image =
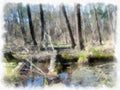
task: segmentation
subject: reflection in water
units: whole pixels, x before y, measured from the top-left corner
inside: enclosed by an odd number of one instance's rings
[[[68,77],[68,73],[63,72],[58,75],[60,79],[67,79]]]
[[[63,83],[64,84],[67,86],[70,86],[71,85],[70,80],[70,78],[68,77],[70,77],[68,73],[64,72],[60,73],[58,76],[61,80]]]
[[[27,83],[27,87],[32,87],[32,86],[36,87],[39,86],[43,86],[44,84],[44,76],[39,76],[41,77],[35,77],[34,80],[31,78],[28,79]]]
[[[32,78],[29,78],[27,82],[27,86],[26,84],[27,87],[32,87]]]
[[[71,86],[71,85],[76,87],[80,86],[84,87],[89,86],[94,86],[94,87],[102,85],[110,86],[114,86],[116,78],[114,77],[116,77],[116,73],[114,69],[115,69],[114,66],[115,65],[108,64],[108,65],[106,64],[100,67],[96,67],[84,66],[78,68],[70,75],[66,72],[59,73],[56,79],[53,79],[54,83],[55,82],[58,80],[60,80],[60,82],[61,82],[65,85],[69,87]],[[45,77],[42,76],[38,77],[32,80],[32,78],[29,78],[27,82],[27,86],[29,87],[33,86],[35,87],[40,86],[44,86],[44,78]]]

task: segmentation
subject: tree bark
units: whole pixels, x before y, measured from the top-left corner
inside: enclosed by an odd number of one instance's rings
[[[35,35],[34,28],[32,21],[31,14],[30,6],[28,4],[27,6],[27,10],[29,22],[30,31],[31,35],[34,45],[37,45],[37,43],[35,39]]]
[[[78,41],[77,46],[80,51],[80,49],[83,50],[85,49],[84,44],[84,42],[82,34],[81,21],[81,15],[80,8],[80,4],[76,4],[75,7],[75,16],[76,24],[76,28],[78,35],[77,33]]]
[[[110,9],[107,5],[107,16],[109,24],[109,28],[110,28],[112,34],[113,30],[112,19],[111,20],[112,17],[110,15]]]
[[[82,19],[83,17],[82,21],[83,19],[83,28],[82,31],[83,29],[84,41],[84,45],[87,44],[87,37],[85,25],[85,16],[83,15]]]
[[[40,10],[40,14],[41,24],[41,41],[43,41],[44,37],[45,27],[44,14],[42,6],[42,4],[39,5]]]
[[[72,31],[71,28],[70,23],[68,19],[67,14],[65,8],[64,4],[63,6],[62,4],[62,11],[65,18],[68,29],[71,40],[72,48],[74,48],[76,46],[75,41],[73,37]]]
[[[25,45],[27,41],[27,37],[26,34],[27,36],[24,26],[23,13],[22,12],[18,7],[18,12],[20,21],[20,25],[23,37]]]
[[[94,11],[96,20],[98,33],[99,37],[99,42],[101,46],[102,44],[102,39],[101,35],[100,28],[98,20],[98,16],[94,5]]]
[[[112,25],[113,21],[110,19],[113,17],[110,17],[110,9],[107,5],[106,9],[107,7],[107,16],[109,29],[110,31],[111,39],[116,40],[112,38],[114,38],[115,31],[113,29],[113,23]]]
[[[16,27],[18,23],[17,20],[16,14],[13,12],[13,23],[14,35],[17,40],[17,27]]]

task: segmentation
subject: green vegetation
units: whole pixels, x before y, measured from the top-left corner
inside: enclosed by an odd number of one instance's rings
[[[19,74],[18,73],[14,71],[14,69],[17,65],[17,63],[16,62],[12,62],[10,63],[6,63],[6,73],[4,77],[4,81],[7,83],[16,83],[19,79]]]
[[[17,65],[17,63],[16,62],[12,62],[10,63],[6,63],[6,71],[8,74],[12,72],[12,71]]]
[[[103,64],[107,64],[115,59],[114,54],[114,44],[113,44],[115,37],[116,22],[116,18],[117,6],[110,4],[106,5],[103,3],[97,3],[95,4],[91,3],[81,6],[78,2],[74,6],[64,5],[59,5],[55,7],[52,5],[42,5],[44,4],[30,5],[31,4],[24,5],[21,3],[16,4],[14,3],[7,3],[4,7],[4,18],[5,22],[4,27],[6,29],[5,38],[6,44],[4,47],[4,57],[3,61],[5,61],[6,65],[6,74],[4,78],[5,82],[15,83],[21,78],[30,74],[33,78],[39,75],[47,75],[47,72],[51,76],[56,76],[62,72],[66,72],[72,74],[80,65],[81,73],[77,69],[78,74],[74,74],[80,76],[83,74],[85,80],[87,77],[92,80],[91,83],[94,83],[93,79],[95,78],[94,75],[95,70],[86,70],[85,72],[84,65],[85,67],[89,66],[90,68],[98,65],[102,66]],[[105,81],[109,81],[107,78],[108,75],[102,74],[103,81],[101,78],[101,83],[111,85]],[[44,84],[48,84],[46,77],[44,80]],[[97,82],[101,71],[97,75]],[[105,67],[105,72],[108,71]],[[52,66],[52,69],[48,68]],[[82,78],[81,82],[84,79]],[[93,76],[93,78],[90,77]],[[55,69],[54,67],[55,64]],[[76,78],[79,79],[81,78]]]
[[[81,63],[87,63],[88,61],[88,57],[101,61],[106,61],[104,62],[108,61],[113,60],[114,62],[115,58],[113,53],[107,53],[103,51],[105,50],[101,50],[96,48],[90,48],[89,51],[83,51],[79,52],[78,58],[79,57],[78,61],[79,65]]]
[[[44,85],[48,85],[48,81],[47,78],[44,78]]]
[[[107,53],[101,50],[93,48],[91,48],[90,51],[90,56],[94,58],[108,60],[115,60],[114,54],[112,53]]]
[[[79,65],[80,63],[84,63],[88,62],[87,56],[88,58],[88,53],[84,51],[81,51],[78,57],[79,57],[78,61]]]
[[[57,74],[61,71],[62,67],[63,66],[59,63],[57,63],[55,68],[54,73]]]
[[[72,59],[77,58],[76,56],[69,54],[71,53],[65,52],[67,53],[63,53],[62,56],[63,59],[68,60]]]

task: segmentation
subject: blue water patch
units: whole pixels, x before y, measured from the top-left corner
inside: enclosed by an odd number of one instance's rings
[[[37,87],[38,86],[43,86],[44,84],[44,77],[42,76],[39,77],[34,79],[33,84],[33,86]]]
[[[69,75],[68,74],[68,73],[63,72],[61,73],[57,76],[61,79],[67,79]]]
[[[27,81],[27,85],[25,86],[29,87],[32,87],[32,78],[29,78]]]
[[[32,78],[28,79],[27,83],[27,87],[33,87],[31,86],[36,87],[45,85],[44,84],[44,77],[42,76],[35,78],[34,79],[32,83]]]
[[[71,83],[69,79],[68,80],[69,76],[68,73],[63,72],[59,74],[58,77],[63,80],[63,82],[68,88],[71,84]]]

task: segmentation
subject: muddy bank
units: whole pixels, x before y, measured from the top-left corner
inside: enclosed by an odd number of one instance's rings
[[[68,86],[74,85],[77,86],[99,86],[98,84],[104,84],[109,86],[113,86],[113,82],[114,82],[113,78],[115,75],[114,69],[112,69],[110,68],[114,65],[110,66],[110,65],[107,66],[107,64],[111,63],[115,63],[115,59],[113,55],[114,54],[104,54],[104,52],[94,53],[88,53],[85,51],[77,52],[73,50],[63,50],[59,51],[54,51],[56,52],[50,51],[42,51],[39,53],[35,53],[33,54],[29,53],[11,52],[5,52],[4,55],[5,59],[7,63],[11,63],[16,62],[16,66],[10,69],[14,69],[12,71],[16,72],[17,74],[17,76],[15,80],[13,79],[12,83],[16,86],[36,86],[53,85],[57,83],[62,83]],[[111,72],[112,73],[107,74],[105,73],[111,69]],[[106,79],[107,75],[109,79],[107,79],[103,80],[104,76],[105,76]],[[103,74],[100,79],[98,76],[101,75],[101,71]],[[80,75],[76,77],[78,78],[76,80],[75,78],[76,76],[74,75]],[[109,75],[113,75],[113,77],[109,77]],[[5,81],[10,80],[10,78],[9,78]],[[98,70],[100,70],[100,72],[95,71]],[[55,61],[53,62],[51,64],[51,61]],[[98,67],[102,65],[104,66],[100,67]],[[107,68],[109,69],[109,70],[105,69]],[[49,69],[52,68],[53,70]],[[92,79],[93,81],[90,80]],[[97,66],[97,70],[96,68]],[[95,78],[95,82],[94,80]],[[107,81],[107,85],[106,83]]]

